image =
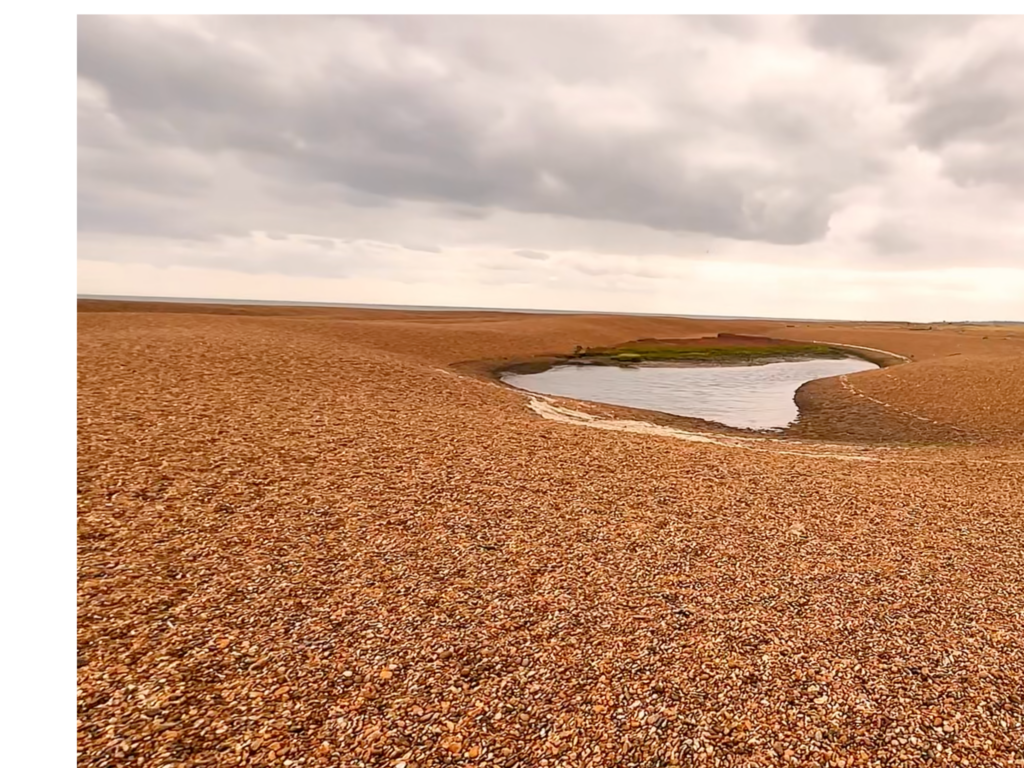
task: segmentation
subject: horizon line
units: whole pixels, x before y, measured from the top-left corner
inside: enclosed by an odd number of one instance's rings
[[[847,319],[695,314],[609,311],[605,310],[545,309],[503,307],[488,307],[433,305],[419,305],[262,299],[248,299],[96,294],[76,294],[76,299],[159,303],[240,305],[245,306],[261,306],[332,307],[387,310],[401,309],[417,311],[467,311],[536,314],[566,314],[677,318],[686,319],[754,320],[826,323],[891,323],[917,325],[938,324],[994,324],[1024,324],[1024,320],[937,320],[923,321],[901,320],[855,320]]]

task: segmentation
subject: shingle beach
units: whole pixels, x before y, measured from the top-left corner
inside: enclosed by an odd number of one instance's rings
[[[79,301],[78,722],[79,767],[292,766],[412,767],[737,766],[1024,766],[1024,328],[697,320],[616,316],[169,305]],[[727,331],[862,345],[909,357],[907,364],[814,383],[818,425],[801,440],[690,440],[592,423],[643,417],[568,401],[550,403],[575,417],[546,418],[532,396],[497,383],[476,361],[514,360],[648,337],[685,337]]]

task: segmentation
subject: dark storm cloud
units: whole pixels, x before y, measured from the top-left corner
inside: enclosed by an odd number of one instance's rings
[[[741,239],[796,245],[823,237],[835,206],[833,196],[866,176],[852,145],[838,144],[814,103],[786,112],[786,126],[761,132],[743,109],[728,111],[686,96],[687,81],[666,80],[664,93],[636,106],[651,112],[633,121],[621,94],[593,77],[601,72],[616,77],[615,57],[636,58],[632,43],[610,35],[607,26],[569,20],[518,20],[510,24],[538,34],[531,57],[520,57],[519,38],[504,40],[496,20],[455,21],[449,30],[443,20],[290,19],[282,29],[274,19],[219,19],[173,24],[140,17],[83,17],[79,23],[79,75],[103,89],[117,118],[137,140],[212,156],[230,154],[282,184],[329,184],[346,203],[405,199],[632,223],[669,231],[692,231]],[[304,35],[331,43],[311,67],[300,58]],[[688,63],[695,53],[675,54],[664,44],[649,53],[654,64]],[[295,46],[276,52],[261,45],[274,33]],[[752,109],[771,114],[768,93],[751,95]],[[458,29],[484,31],[486,40],[505,43],[483,49],[478,35],[458,34]],[[585,101],[575,107],[565,92],[578,85]],[[587,49],[593,40],[606,43],[602,57]],[[715,146],[715,161],[708,160],[707,146]],[[138,184],[156,184],[156,174]]]

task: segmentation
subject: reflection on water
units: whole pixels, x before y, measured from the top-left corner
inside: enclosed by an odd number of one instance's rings
[[[512,386],[537,393],[645,409],[714,421],[735,427],[751,429],[782,429],[796,419],[799,412],[793,399],[796,391],[806,381],[876,368],[875,364],[859,359],[848,358],[782,362],[751,366],[693,367],[628,367],[585,365],[561,365],[537,374],[505,374],[502,379]]]

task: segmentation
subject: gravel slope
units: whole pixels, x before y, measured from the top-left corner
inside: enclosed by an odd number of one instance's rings
[[[872,326],[828,327],[633,318],[241,308],[213,312],[179,307],[172,311],[79,314],[79,765],[526,766],[755,766],[1024,765],[1024,475],[1022,339]],[[919,363],[849,377],[874,398],[972,431],[979,439],[944,448],[871,448],[875,461],[850,461],[708,445],[546,421],[528,409],[525,395],[447,369],[451,363],[571,350],[572,346],[722,331],[777,334],[865,344],[913,356]]]

